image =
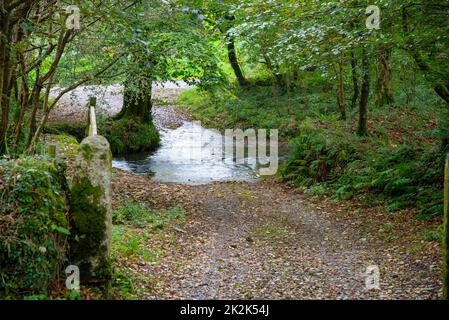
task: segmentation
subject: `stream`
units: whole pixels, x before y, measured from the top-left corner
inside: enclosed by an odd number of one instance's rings
[[[218,181],[257,181],[258,176],[254,159],[248,157],[248,163],[238,164],[232,161],[224,161],[223,157],[232,159],[232,154],[222,154],[222,143],[223,135],[213,130],[207,129],[195,122],[183,121],[181,126],[175,129],[160,128],[161,140],[161,147],[153,153],[146,153],[134,154],[113,158],[113,167],[133,172],[137,174],[148,175],[159,181],[166,183],[178,183],[196,185],[205,184]]]

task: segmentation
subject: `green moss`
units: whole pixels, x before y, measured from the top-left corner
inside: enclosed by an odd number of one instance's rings
[[[55,138],[58,143],[62,146],[62,145],[73,144],[78,144],[78,142],[76,138],[72,136],[66,134],[62,134],[60,135],[56,135]]]
[[[92,147],[88,144],[81,144],[79,148],[79,151],[81,155],[82,155],[84,159],[88,161],[92,160],[93,156],[93,152]]]
[[[103,242],[106,240],[106,226],[105,222],[106,218],[107,208],[101,204],[101,198],[103,194],[101,187],[94,187],[86,176],[81,179],[74,181],[71,192],[71,225],[73,232],[76,236],[71,238],[71,258],[74,264],[78,264],[80,268],[81,276],[84,281],[89,281],[92,277],[99,278],[106,278],[110,273],[109,262],[107,258],[107,249]],[[101,257],[97,267],[93,266],[91,262],[91,257]]]
[[[102,132],[106,139],[109,141],[111,150],[113,154],[122,154],[156,150],[155,149],[159,146],[160,140],[159,134],[153,123],[145,123],[136,118],[124,118],[117,120],[111,120],[107,122]]]

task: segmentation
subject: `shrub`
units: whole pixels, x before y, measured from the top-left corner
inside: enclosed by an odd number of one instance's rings
[[[79,143],[85,138],[86,134],[86,123],[70,121],[59,121],[57,122],[52,122],[47,124],[43,131],[44,133],[58,135],[68,135],[72,136],[76,138]]]
[[[337,193],[340,197],[345,197],[349,194],[374,194],[381,200],[385,200],[387,211],[394,211],[415,205],[419,210],[420,218],[429,218],[442,212],[442,171],[443,165],[441,156],[437,150],[425,152],[408,144],[406,144],[393,148],[386,148],[370,154],[362,162],[349,164],[345,173],[336,183],[338,188]]]
[[[146,226],[150,220],[151,213],[145,205],[139,203],[129,202],[117,210],[113,212],[112,218],[114,223],[119,224],[127,224],[135,226],[140,227]]]
[[[142,123],[139,119],[126,117],[118,120],[111,120],[106,123],[102,133],[109,142],[112,154],[122,154],[156,150],[155,149],[159,146],[160,141],[160,137],[158,132],[153,123]]]
[[[298,136],[291,141],[291,154],[281,171],[285,178],[294,182],[299,185],[308,187],[315,183],[320,182],[330,181],[338,178],[348,163],[357,160],[355,150],[354,143],[347,139],[342,139],[341,134],[337,132],[332,135],[325,135],[320,129],[316,128],[310,120],[306,119],[299,128],[300,132]]]
[[[43,157],[27,157],[15,160],[0,160],[0,167],[0,296],[12,297],[18,295],[46,294],[48,288],[56,281],[62,265],[66,260],[66,240],[69,233],[66,200],[66,196],[68,189],[64,174],[66,165],[58,161]]]

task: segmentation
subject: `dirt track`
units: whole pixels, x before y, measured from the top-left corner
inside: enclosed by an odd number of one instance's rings
[[[296,192],[272,181],[254,183],[242,182],[215,183],[201,186],[167,185],[120,171],[115,172],[114,192],[123,196],[115,201],[124,200],[123,195],[156,207],[168,207],[181,204],[188,212],[188,220],[179,232],[175,231],[176,238],[161,244],[166,252],[160,263],[143,263],[129,267],[148,279],[141,283],[145,290],[140,293],[141,299],[321,299],[438,299],[440,286],[437,244],[427,242],[421,243],[421,248],[412,254],[402,238],[388,244],[364,226],[368,217],[381,225],[383,218],[370,213],[365,216],[355,215],[344,206],[330,205],[316,205]],[[371,265],[377,265],[380,270],[380,290],[365,290],[366,268]]]

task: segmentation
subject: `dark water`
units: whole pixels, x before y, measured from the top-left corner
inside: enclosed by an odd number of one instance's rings
[[[138,174],[151,175],[158,181],[170,183],[203,184],[218,181],[256,181],[258,177],[256,159],[248,158],[248,163],[238,164],[232,161],[223,161],[224,156],[229,159],[229,155],[223,155],[221,142],[223,137],[219,132],[203,128],[197,123],[185,121],[182,126],[174,130],[166,129],[161,131],[161,146],[154,154],[135,154],[113,159],[113,167],[131,171]]]

